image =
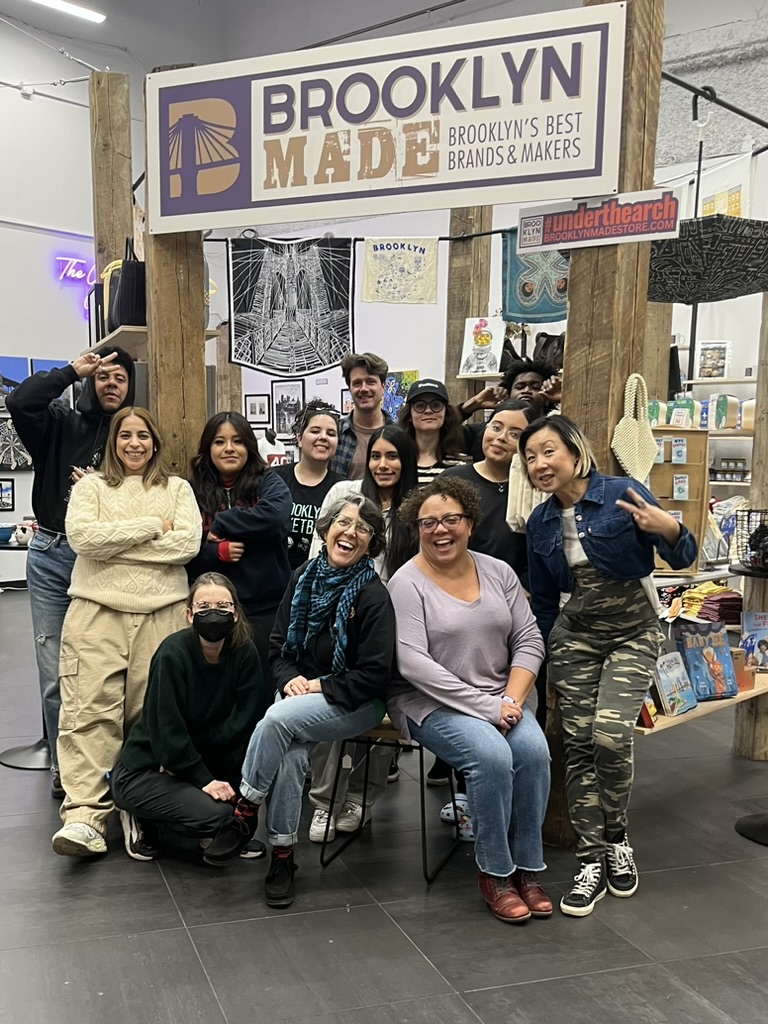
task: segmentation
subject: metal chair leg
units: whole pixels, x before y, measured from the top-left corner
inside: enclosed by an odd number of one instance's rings
[[[330,854],[327,853],[329,832],[334,809],[340,775],[346,748],[347,740],[342,741],[330,802],[329,812],[324,839],[321,849],[320,860],[321,866],[325,867],[332,862],[358,838],[365,824],[371,750],[374,742],[368,739],[363,740],[359,739],[351,742],[366,742],[366,751],[364,757],[365,762],[363,786],[363,801],[360,825],[342,841],[335,844],[333,850]]]
[[[460,844],[460,826],[458,812],[454,821],[455,836],[450,847],[434,869],[430,873],[428,855],[426,812],[426,777],[424,767],[424,747],[418,744],[419,764],[420,796],[422,855],[422,862],[423,876],[428,885],[432,883]],[[449,788],[451,800],[456,811],[453,771],[452,769],[449,775]]]

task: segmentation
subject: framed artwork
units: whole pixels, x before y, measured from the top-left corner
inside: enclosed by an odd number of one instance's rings
[[[466,318],[463,348],[459,368],[459,375],[475,375],[483,377],[488,374],[499,372],[505,336],[505,324],[501,317]]]
[[[244,396],[245,410],[245,417],[252,425],[268,425],[271,420],[271,411],[270,396],[265,394],[253,394]]]
[[[341,390],[340,401],[340,408],[342,415],[346,415],[352,412],[353,406],[350,389],[345,388]]]
[[[698,364],[697,369],[697,378],[702,379],[710,379],[727,378],[730,371],[731,341],[700,341],[697,345]]]
[[[12,512],[15,511],[15,481],[11,478],[0,478],[0,513]]]
[[[420,379],[420,373],[417,369],[408,371],[390,371],[385,381],[384,387],[383,410],[389,414],[396,423],[401,409],[404,404],[411,385]]]
[[[271,387],[272,393],[272,404],[274,412],[273,424],[277,436],[291,436],[292,426],[305,402],[304,385],[303,379],[278,379],[272,381]]]
[[[32,470],[32,458],[20,440],[13,424],[10,418],[0,418],[0,471],[13,471]]]

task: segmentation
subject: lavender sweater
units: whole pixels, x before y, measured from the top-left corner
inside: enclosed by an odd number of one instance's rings
[[[419,724],[433,711],[441,707],[448,707],[496,725],[500,719],[502,708],[501,697],[505,690],[511,667],[523,668],[537,674],[545,653],[544,643],[518,578],[507,564],[480,552],[469,552],[476,563],[480,585],[480,598],[469,603],[450,596],[418,569],[413,560],[406,563],[389,581],[388,590],[395,609],[398,635],[397,652],[399,670],[407,684],[392,691],[387,709],[394,724],[408,737],[406,717]]]

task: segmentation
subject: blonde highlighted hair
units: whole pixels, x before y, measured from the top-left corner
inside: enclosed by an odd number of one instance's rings
[[[105,453],[101,469],[101,473],[106,484],[111,487],[118,487],[126,478],[127,474],[124,466],[117,454],[117,439],[123,423],[129,416],[135,416],[143,421],[152,437],[153,445],[153,454],[143,472],[142,477],[145,487],[166,486],[170,475],[162,457],[162,438],[155,422],[149,411],[141,407],[129,407],[122,409],[113,415],[107,440]]]
[[[537,419],[521,434],[518,443],[518,450],[521,460],[528,472],[528,466],[525,457],[526,448],[529,441],[535,434],[545,429],[550,429],[558,435],[566,448],[575,458],[574,478],[588,478],[591,472],[597,468],[596,460],[590,442],[577,425],[570,419],[562,415],[557,414]]]

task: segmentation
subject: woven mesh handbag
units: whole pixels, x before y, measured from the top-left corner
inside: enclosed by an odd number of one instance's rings
[[[648,418],[647,385],[641,374],[633,374],[628,377],[625,388],[624,414],[615,427],[611,447],[619,463],[627,474],[641,482],[646,479],[656,458],[657,446]]]

